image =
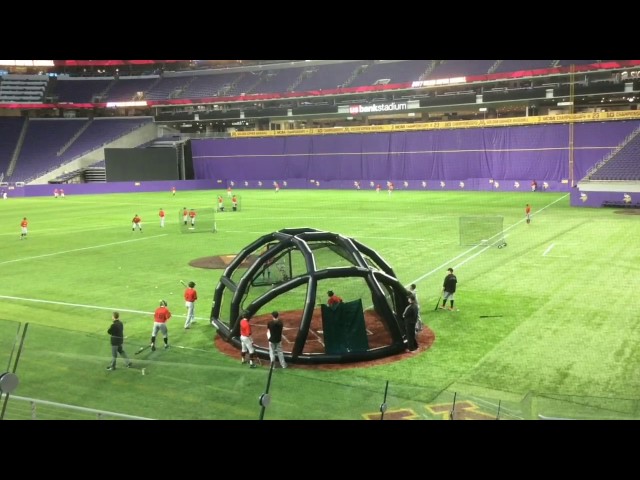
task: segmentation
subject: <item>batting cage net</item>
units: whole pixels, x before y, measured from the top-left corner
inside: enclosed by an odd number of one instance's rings
[[[208,208],[183,208],[178,211],[178,222],[181,233],[214,233],[217,231],[216,218],[216,209],[210,207]]]
[[[291,251],[287,250],[272,260],[266,265],[262,269],[254,278],[252,282],[252,286],[276,285],[284,282],[288,280],[293,276],[292,272]],[[270,245],[266,245],[266,249],[268,249]]]
[[[502,245],[504,242],[504,216],[464,216],[459,218],[459,228],[460,246],[489,245]]]
[[[388,329],[375,309],[371,290],[364,277],[331,277],[318,280],[311,322],[302,353],[313,355],[320,353],[337,354],[348,352],[361,352],[387,345],[392,341]],[[252,321],[255,345],[267,348],[266,327],[272,310],[278,310],[284,325],[282,348],[285,353],[291,352],[298,334],[309,283],[305,281],[294,288],[280,294],[255,313]],[[273,259],[272,263],[256,273],[242,300],[242,308],[257,301],[279,284],[294,278],[308,277],[307,265],[300,251],[293,246]],[[308,245],[313,252],[316,268],[320,270],[354,266],[354,260],[348,251],[329,242],[309,241]],[[339,308],[328,306],[329,290],[341,298],[342,302]],[[231,302],[232,297],[230,293],[222,302]],[[388,289],[383,285],[383,293]]]

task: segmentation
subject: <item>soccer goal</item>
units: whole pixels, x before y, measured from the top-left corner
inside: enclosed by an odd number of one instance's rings
[[[217,232],[216,215],[216,208],[181,208],[178,212],[178,223],[181,233],[213,233]]]
[[[495,245],[501,248],[505,245],[504,238],[504,216],[464,216],[459,218],[459,230],[460,246],[467,246],[484,245],[491,246]]]

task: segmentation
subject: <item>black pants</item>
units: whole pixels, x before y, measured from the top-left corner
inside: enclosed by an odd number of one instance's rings
[[[412,351],[418,349],[418,344],[416,338],[415,328],[416,322],[414,321],[405,321],[405,330],[407,341],[407,346],[408,350]]]

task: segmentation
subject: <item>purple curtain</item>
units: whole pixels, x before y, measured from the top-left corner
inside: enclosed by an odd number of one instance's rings
[[[386,179],[397,180],[466,180],[474,178],[490,178],[498,180],[535,179],[539,181],[558,181],[569,178],[570,128],[568,124],[443,130],[356,134],[334,134],[307,136],[213,139],[198,139],[191,141],[196,179],[241,179],[250,180],[283,178],[320,181]],[[575,124],[573,145],[574,179],[581,179],[590,168],[613,150],[635,129],[640,127],[640,121],[607,122]]]

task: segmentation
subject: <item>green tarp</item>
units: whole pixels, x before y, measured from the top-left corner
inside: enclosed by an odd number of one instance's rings
[[[368,342],[363,310],[362,301],[360,299],[350,302],[343,302],[330,307],[326,305],[322,305],[322,318],[326,354],[341,354],[351,352],[362,352],[368,350]]]

